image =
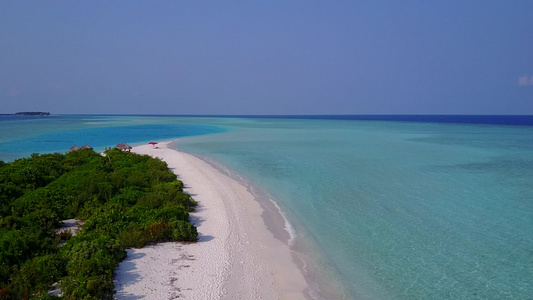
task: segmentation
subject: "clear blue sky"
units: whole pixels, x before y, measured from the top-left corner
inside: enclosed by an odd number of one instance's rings
[[[59,113],[222,114],[533,114],[533,1],[529,0],[373,1],[206,1],[24,1],[2,0],[0,7],[0,114],[34,109]]]

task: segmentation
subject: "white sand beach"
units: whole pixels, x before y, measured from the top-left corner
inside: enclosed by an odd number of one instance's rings
[[[169,142],[163,142],[156,149],[149,145],[134,147],[133,152],[158,157],[165,161],[185,184],[185,192],[190,193],[199,204],[195,212],[191,214],[191,221],[198,227],[199,237],[198,243],[164,243],[139,249],[129,249],[127,258],[120,264],[115,273],[116,299],[175,299],[179,298],[192,299],[308,299],[307,292],[308,286],[300,270],[292,259],[293,253],[287,245],[275,238],[265,225],[261,215],[263,211],[261,207],[244,185],[224,174],[209,164],[192,155],[167,148]]]

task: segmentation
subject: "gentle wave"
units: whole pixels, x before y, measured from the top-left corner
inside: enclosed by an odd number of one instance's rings
[[[273,200],[269,197],[270,202],[276,207],[279,213],[282,217],[284,220],[284,228],[285,230],[289,235],[288,245],[291,247],[294,245],[294,242],[296,238],[296,233],[293,226],[291,224],[288,220],[285,214],[282,210],[280,206]]]

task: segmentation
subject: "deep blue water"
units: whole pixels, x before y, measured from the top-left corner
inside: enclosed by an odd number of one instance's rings
[[[533,115],[252,115],[232,116],[220,115],[215,117],[228,118],[242,118],[273,119],[304,119],[327,120],[349,120],[372,121],[388,121],[411,122],[446,123],[451,124],[481,124],[504,125],[527,126],[533,126]]]

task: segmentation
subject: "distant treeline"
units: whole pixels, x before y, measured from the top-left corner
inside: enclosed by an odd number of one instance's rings
[[[8,164],[0,161],[0,299],[113,299],[114,288],[113,279],[114,270],[126,255],[126,248],[143,246],[150,243],[166,241],[197,241],[197,230],[189,221],[189,214],[197,204],[190,195],[183,193],[183,184],[163,161],[144,155],[139,155],[114,149],[107,151],[104,157],[88,148],[66,154],[35,154],[30,158],[20,159]],[[62,220],[73,218],[86,222],[75,236],[57,232]],[[62,297],[48,294],[54,287],[62,289]]]
[[[48,112],[18,112],[14,114],[16,115],[20,115],[37,116],[47,116],[52,115]]]

